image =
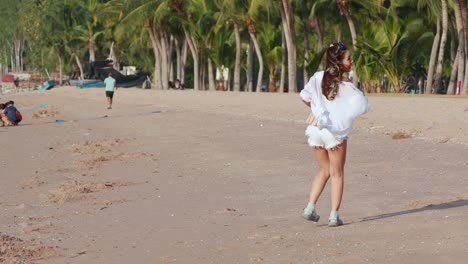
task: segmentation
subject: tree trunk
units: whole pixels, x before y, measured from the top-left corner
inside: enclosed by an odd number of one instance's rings
[[[182,49],[181,65],[180,72],[180,80],[182,84],[185,84],[185,67],[187,63],[188,53],[188,49],[189,49],[187,40],[185,37],[183,42]]]
[[[466,54],[465,49],[465,42],[464,25],[462,16],[461,11],[461,7],[459,3],[459,1],[454,1],[455,21],[458,34],[458,49],[457,53],[458,57],[457,78],[457,82],[454,89],[457,90],[457,88],[460,84],[460,90],[463,86],[466,66],[465,63],[465,58]]]
[[[323,30],[321,23],[319,19],[315,19],[314,22],[315,28],[317,35],[317,49],[318,51],[322,51],[324,46],[323,44],[324,40],[323,42],[324,37]],[[320,63],[319,68],[322,69],[324,68],[322,63]]]
[[[206,88],[206,64],[207,64],[205,60],[207,60],[202,52],[202,55],[200,59],[201,76],[200,83],[200,87],[202,91],[208,90]]]
[[[268,91],[271,92],[276,92],[276,70],[275,68],[276,66],[272,67],[269,67],[269,80]]]
[[[442,83],[443,65],[446,41],[447,40],[448,22],[448,13],[446,0],[441,0],[442,4],[442,34],[440,42],[439,50],[438,59],[435,78],[435,82],[434,93],[439,92],[444,88]]]
[[[455,39],[457,36],[457,34],[455,34],[454,23],[454,22],[449,15],[448,18],[448,29],[450,33],[451,38],[450,45],[450,64],[453,64],[456,56],[457,56],[457,48]]]
[[[256,38],[255,33],[249,32],[249,34],[253,42],[255,50],[259,63],[258,80],[257,78],[256,92],[261,92],[262,81],[264,64],[263,61],[263,59],[260,47]]]
[[[296,60],[297,62],[296,53],[295,33],[294,20],[294,16],[293,11],[287,0],[280,0],[280,11],[283,23],[283,28],[286,41],[286,46],[288,54],[288,92],[292,92],[297,91],[296,86]]]
[[[182,61],[182,56],[181,51],[182,47],[181,47],[179,42],[175,37],[174,41],[175,45],[176,57],[176,79],[180,81],[181,79],[181,71],[182,65],[181,67]]]
[[[216,89],[218,91],[225,91],[227,87],[225,85],[225,80],[223,72],[224,71],[224,67],[217,67],[217,71],[220,73],[219,78],[219,80],[217,80]]]
[[[194,65],[194,88],[193,86],[194,91],[198,91],[200,82],[199,81],[199,59],[198,50],[197,48],[194,40],[188,31],[184,27],[184,32],[186,37],[187,43],[191,51]]]
[[[157,42],[158,46],[160,52],[159,53],[161,57],[161,69],[162,87],[165,91],[169,89],[169,80],[168,75],[169,77],[168,49],[167,45],[168,41],[167,34],[163,31],[162,26],[161,24],[159,27],[159,33],[160,41]]]
[[[284,93],[285,91],[284,87],[286,75],[286,62],[287,58],[286,49],[286,42],[284,34],[284,31],[282,34],[282,58],[281,67],[280,80],[279,91],[280,93]]]
[[[458,0],[458,2],[460,6],[461,11],[464,34],[464,46],[465,56],[464,61],[465,71],[460,94],[468,95],[468,42],[468,11],[467,0]]]
[[[351,0],[336,0],[337,5],[340,11],[341,15],[345,17],[347,21],[350,31],[352,39],[352,42],[354,50],[356,50],[356,42],[357,36],[355,26],[351,16],[350,5]],[[357,81],[357,76],[354,66],[352,72],[352,78],[351,76],[354,85],[357,86],[358,80]]]
[[[354,50],[356,50],[357,36],[355,26],[350,14],[346,15],[346,18],[350,29],[352,40]],[[354,85],[357,86],[358,84],[358,79],[356,71],[354,66],[353,65],[352,76],[352,80]]]
[[[210,91],[214,91],[217,90],[217,86],[215,84],[215,80],[213,72],[213,64],[211,59],[209,57],[208,60],[208,73],[209,89]],[[222,76],[222,71],[221,74]],[[222,77],[221,78],[222,80]]]
[[[15,51],[14,42],[11,46],[10,44],[10,54],[11,66],[11,70],[9,71],[14,72],[16,71],[15,56]]]
[[[114,45],[114,42],[112,42],[111,45],[110,53],[110,57],[112,61],[113,69],[117,70],[115,71],[120,71],[120,63],[118,58],[117,55],[116,49]]]
[[[436,61],[438,46],[439,46],[440,34],[440,20],[441,19],[437,18],[436,30],[436,34],[434,38],[431,53],[431,55],[428,68],[427,81],[425,91],[426,95],[432,93],[432,89],[433,85],[432,85],[434,74],[435,61]]]
[[[94,62],[95,60],[95,46],[94,42],[90,39],[88,42],[89,54],[89,62]]]
[[[171,34],[169,42],[168,55],[168,66],[169,70],[168,73],[169,81],[173,82],[175,81],[174,74],[173,60],[173,56],[175,40],[174,36]]]
[[[247,58],[246,77],[246,82],[244,90],[245,92],[249,92],[253,91],[253,75],[254,55],[254,46],[253,41],[250,37],[249,41],[249,45],[247,54]]]
[[[63,70],[62,57],[61,52],[59,48],[55,48],[58,60],[59,74],[59,84],[60,86],[63,85]]]
[[[24,63],[23,54],[23,50],[25,46],[25,41],[23,40],[20,41],[19,59],[19,66],[20,72],[23,72],[24,70]]]
[[[306,68],[306,66],[310,58],[309,54],[310,52],[310,44],[309,39],[308,37],[309,33],[308,29],[309,25],[308,21],[304,21],[304,54],[303,79],[304,85],[308,82],[309,78],[308,72]]]
[[[236,93],[240,91],[240,80],[241,60],[241,39],[239,29],[239,25],[236,23],[234,23],[234,28],[235,38],[236,48],[234,76],[234,85],[233,89]]]
[[[161,61],[161,57],[159,51],[157,40],[153,25],[152,26],[152,21],[148,20],[144,23],[152,43],[153,51],[155,58],[155,69],[153,79],[157,89],[163,89],[163,85],[161,77],[161,67],[160,69]]]
[[[15,63],[16,67],[15,68],[15,72],[22,72],[21,65],[21,40],[16,40],[14,41],[15,51]]]
[[[453,95],[454,94],[457,80],[458,64],[459,61],[458,58],[460,55],[458,52],[452,64],[452,68],[450,77],[450,81],[448,86],[446,94],[451,95]]]
[[[75,58],[76,62],[80,72],[80,80],[83,80],[84,78],[84,73],[83,69],[82,64],[79,58],[75,52],[73,52],[73,54]]]

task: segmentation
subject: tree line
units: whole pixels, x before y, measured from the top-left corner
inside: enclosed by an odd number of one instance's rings
[[[122,65],[133,65],[150,74],[155,89],[169,89],[169,83],[178,80],[196,91],[209,90],[292,92],[300,90],[314,71],[323,68],[323,54],[331,42],[343,41],[351,50],[355,64],[351,78],[367,92],[398,92],[456,94],[468,94],[467,52],[468,48],[468,13],[467,0],[234,0],[22,0],[14,1],[0,0],[0,72],[16,72],[48,69],[59,73],[59,82],[73,73],[84,79],[84,68],[87,63],[111,58],[115,69],[120,69]]]

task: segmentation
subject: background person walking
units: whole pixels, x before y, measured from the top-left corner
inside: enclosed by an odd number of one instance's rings
[[[108,109],[112,109],[112,105],[113,101],[114,91],[117,90],[117,85],[116,80],[112,77],[112,73],[109,73],[107,78],[104,80],[105,86],[105,91],[108,104],[107,110]]]
[[[344,74],[350,72],[353,61],[347,47],[341,42],[331,44],[327,50],[326,63],[326,69],[314,74],[301,92],[300,95],[305,104],[310,108],[311,112],[308,120],[309,124],[305,133],[308,138],[308,144],[312,147],[318,163],[319,169],[312,183],[308,205],[304,210],[303,215],[306,219],[316,222],[321,218],[317,213],[316,204],[327,182],[331,177],[331,210],[328,226],[335,227],[343,224],[338,214],[342,199],[344,183],[344,168],[346,157],[348,136],[352,129],[354,119],[368,111],[368,100],[361,91],[356,88],[351,81]]]

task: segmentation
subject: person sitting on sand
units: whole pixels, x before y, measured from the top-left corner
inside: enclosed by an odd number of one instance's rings
[[[310,192],[309,203],[302,213],[306,219],[316,222],[321,218],[317,213],[316,204],[327,182],[331,177],[331,211],[328,226],[333,227],[344,224],[337,214],[342,200],[344,182],[343,175],[346,158],[348,136],[352,129],[353,119],[367,112],[369,106],[367,97],[357,88],[353,84],[344,74],[350,72],[353,62],[348,48],[341,42],[331,44],[327,50],[325,71],[316,72],[310,79],[300,94],[301,100],[312,110],[308,119],[309,124],[305,133],[308,138],[308,144],[312,147],[318,162],[319,170],[313,181]]]
[[[0,116],[2,124],[2,127],[7,126],[5,125],[10,126],[13,124],[8,120],[8,119],[5,113],[4,114],[6,106],[6,105],[2,103],[1,105],[0,103]]]
[[[22,118],[20,113],[14,105],[14,101],[8,101],[5,105],[4,113],[6,116],[11,125],[15,126],[19,124],[18,123],[22,121]]]

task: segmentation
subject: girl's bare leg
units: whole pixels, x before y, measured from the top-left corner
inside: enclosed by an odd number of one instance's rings
[[[331,178],[331,211],[338,211],[340,207],[342,199],[343,194],[344,182],[344,166],[346,161],[347,141],[344,142],[334,149],[328,151],[329,163],[329,171]]]
[[[330,163],[328,153],[326,149],[320,148],[314,148],[314,153],[316,157],[319,166],[319,170],[315,176],[311,187],[310,196],[310,200],[309,198],[310,203],[315,204],[319,198],[330,176],[330,170],[329,172]]]

